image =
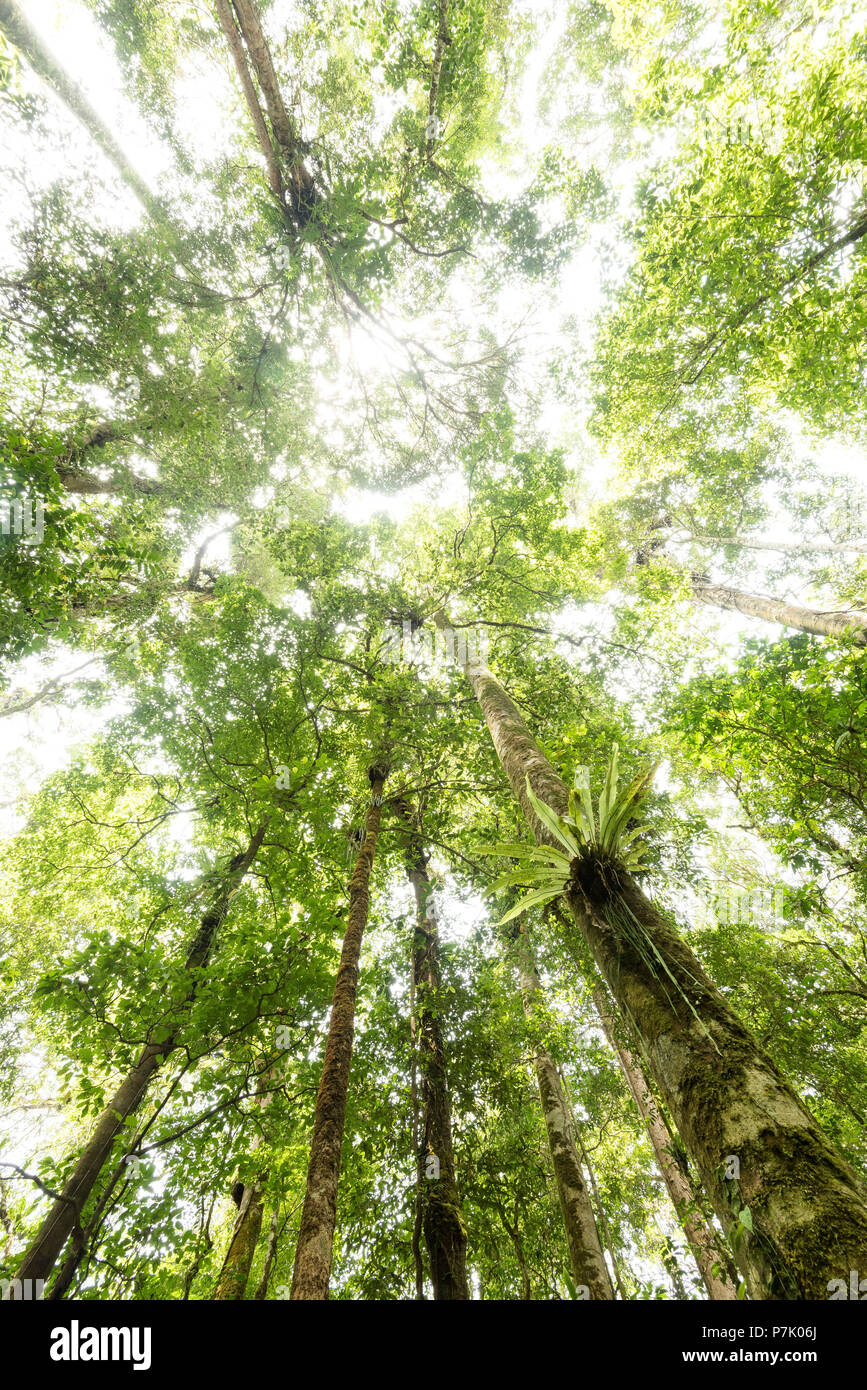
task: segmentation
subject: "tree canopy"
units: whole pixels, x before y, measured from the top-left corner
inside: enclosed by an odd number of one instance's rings
[[[867,1272],[867,529],[865,523],[867,27],[858,5],[809,0],[748,6],[574,0],[85,1],[27,6],[0,0],[0,447],[0,732],[4,737],[0,895],[0,1274],[4,1297],[100,1300],[813,1300],[850,1297],[850,1270]]]

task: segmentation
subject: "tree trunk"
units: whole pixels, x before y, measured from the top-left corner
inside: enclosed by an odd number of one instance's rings
[[[171,1050],[179,1020],[175,1019],[168,1037],[159,1042],[148,1042],[135,1065],[124,1079],[99,1117],[92,1134],[62,1192],[43,1222],[23,1260],[17,1278],[46,1279],[71,1232],[80,1230],[81,1213],[126,1118],[136,1110],[146,1091],[151,1077]],[[228,912],[230,901],[259,850],[267,827],[267,820],[259,826],[245,851],[232,859],[185,959],[186,970],[193,972],[206,965],[215,933]],[[168,1013],[179,1011],[192,1000],[197,986],[195,979],[183,997]]]
[[[264,1190],[268,1174],[262,1170],[248,1184],[239,1184],[240,1190],[237,1198],[238,1212],[214,1295],[214,1300],[243,1300],[261,1229],[264,1212]],[[267,1089],[268,1083],[273,1079],[277,1065],[276,1061],[261,1073],[256,1089],[258,1106],[263,1110],[267,1108],[273,1093]],[[257,1130],[251,1142],[250,1153],[254,1152],[261,1144],[261,1135]]]
[[[615,1033],[615,1025],[602,990],[597,988],[592,995],[607,1038],[617,1055],[627,1084],[646,1127],[662,1177],[693,1254],[710,1300],[735,1300],[737,1296],[736,1283],[732,1277],[725,1281],[722,1276],[732,1266],[727,1251],[720,1248],[712,1228],[703,1216],[693,1184],[674,1157],[673,1138],[654,1101],[642,1069],[629,1050],[618,1043]]]
[[[560,1081],[568,1104],[573,1126],[572,1133],[584,1171],[589,1181],[590,1190],[598,1216],[598,1224],[601,1229],[602,1240],[607,1243],[614,1280],[614,1284],[621,1301],[628,1301],[628,1294],[623,1284],[618,1260],[614,1252],[614,1248],[600,1196],[592,1162],[583,1143],[580,1130],[574,1125],[574,1109],[572,1105],[568,1083],[560,1070],[559,1073]]]
[[[775,599],[752,594],[722,585],[715,585],[693,577],[692,581],[692,594],[697,601],[717,607],[731,610],[821,636],[850,636],[856,645],[867,646],[867,615],[856,611],[822,611],[791,604]]]
[[[448,0],[438,0],[437,32],[432,62],[428,98],[428,114],[426,130],[426,148],[427,158],[431,157],[439,137],[439,120],[438,116],[439,90],[445,49],[451,42],[448,30]]]
[[[815,554],[832,554],[863,553],[867,552],[867,541],[859,539],[837,542],[827,542],[819,540],[804,543],[776,542],[760,537],[756,538],[738,535],[722,536],[707,535],[699,533],[688,533],[687,538],[697,544],[725,547],[730,546],[747,549],[778,552],[791,555],[808,556]]]
[[[411,1080],[411,1131],[412,1151],[416,1158],[416,1178],[414,1198],[413,1228],[411,1243],[415,1278],[416,1300],[424,1301],[424,1265],[421,1248],[423,1211],[423,1182],[422,1167],[418,1159],[420,1152],[420,1125],[418,1083],[418,1057],[415,994],[414,961],[414,938],[410,952],[410,1016]]]
[[[293,207],[296,213],[309,204],[314,193],[313,180],[304,163],[298,134],[285,106],[266,38],[262,29],[255,0],[234,0],[234,7],[254,71],[262,91],[271,125],[289,183]]]
[[[0,0],[0,27],[10,41],[23,55],[31,67],[85,128],[153,219],[159,223],[166,220],[159,202],[130,163],[108,128],[75,82],[71,79],[13,0]]]
[[[384,766],[372,766],[368,774],[372,790],[365,823],[365,835],[350,883],[348,919],[332,1002],[330,1024],[316,1106],[305,1196],[295,1258],[291,1296],[293,1300],[327,1299],[332,1260],[339,1176],[353,1042],[360,953],[369,910],[369,885],[381,817],[382,789],[389,770]]]
[[[503,1227],[511,1241],[520,1273],[521,1281],[521,1301],[533,1301],[532,1285],[519,1226],[517,1204],[516,1200],[514,1220],[508,1218],[505,1207],[502,1201],[497,1199],[494,1204]]]
[[[263,1193],[264,1175],[260,1175],[251,1183],[243,1186],[238,1213],[214,1295],[214,1300],[243,1300],[261,1228],[264,1210]]]
[[[554,1061],[541,1042],[533,1041],[533,1053],[540,1098],[566,1235],[571,1267],[576,1284],[587,1288],[591,1299],[614,1300],[615,1294],[605,1260],[585,1177],[573,1135],[574,1122]],[[540,981],[523,928],[516,939],[517,955],[524,1012],[530,1027],[535,1022],[541,990]]]
[[[725,1229],[740,1226],[737,1257],[754,1299],[827,1299],[831,1280],[848,1280],[850,1270],[867,1269],[867,1187],[831,1146],[815,1121],[709,979],[696,957],[624,869],[618,869],[615,889],[592,872],[577,873],[588,861],[576,860],[567,894],[570,911],[623,1015],[633,1021],[654,1078]],[[516,707],[490,672],[483,668],[467,672],[509,782],[539,843],[554,843],[554,837],[536,817],[526,791],[527,777],[536,795],[562,816],[568,809],[568,789],[530,735]]]
[[[107,479],[102,479],[70,465],[59,465],[56,474],[57,480],[64,489],[72,494],[92,496],[101,495],[117,496],[129,490],[140,495],[156,495],[164,491],[163,484],[155,480],[139,477],[127,471],[125,478],[114,477]]]
[[[271,190],[282,206],[283,194],[282,179],[269,132],[248,66],[241,37],[233,17],[229,0],[216,0],[216,10],[230,49],[259,145],[265,158]]]
[[[279,1234],[278,1220],[280,1215],[276,1204],[272,1213],[265,1262],[259,1284],[254,1295],[254,1301],[265,1301],[271,1273],[276,1257]]]
[[[429,1257],[434,1300],[457,1301],[470,1299],[466,1268],[466,1234],[455,1177],[450,1107],[444,1044],[440,1019],[440,984],[437,923],[429,899],[431,888],[424,854],[415,835],[406,871],[413,887],[417,909],[412,966],[415,1004],[418,1022],[418,1051],[422,1108],[421,1140],[417,1155],[423,1199],[422,1227]]]
[[[213,1214],[216,1198],[216,1193],[211,1193],[210,1204],[206,1216],[204,1210],[204,1193],[202,1199],[202,1214],[193,1257],[185,1273],[181,1301],[189,1301],[189,1297],[192,1286],[200,1268],[202,1259],[212,1248],[212,1241],[210,1235],[210,1224]]]

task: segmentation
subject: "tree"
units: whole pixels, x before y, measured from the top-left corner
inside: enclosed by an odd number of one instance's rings
[[[353,1043],[360,951],[369,908],[369,885],[382,812],[382,789],[389,770],[387,762],[372,763],[368,773],[372,794],[365,819],[364,834],[350,883],[346,932],[334,990],[328,1036],[316,1104],[305,1197],[295,1261],[292,1290],[293,1299],[327,1299],[331,1267],[338,1185]]]
[[[585,1177],[573,1135],[574,1121],[553,1059],[541,1043],[534,1045],[534,1059],[540,1097],[558,1189],[574,1279],[577,1286],[586,1289],[590,1298],[614,1299],[614,1293],[605,1260]],[[538,1007],[540,983],[523,927],[518,929],[517,947],[521,987],[525,1016],[531,1022]]]
[[[712,984],[696,958],[626,870],[589,857],[585,865],[577,854],[565,886],[570,910],[620,1008],[633,1018],[655,1077],[725,1228],[738,1221],[748,1233],[739,1247],[739,1261],[751,1288],[765,1298],[816,1297],[849,1265],[855,1267],[867,1233],[867,1202],[862,1181],[831,1148],[818,1126]],[[527,788],[557,816],[567,813],[568,789],[529,734],[516,708],[489,670],[468,673],[502,765],[539,843],[562,844],[534,809]],[[834,1221],[834,1241],[820,1253],[816,1240],[816,1223]],[[802,1183],[805,1170],[811,1174],[811,1201],[804,1202]],[[802,1193],[797,1211],[786,1201],[785,1191]],[[678,996],[672,1001],[660,967]]]
[[[413,887],[416,911],[412,957],[412,977],[414,1009],[422,1099],[418,1155],[421,1218],[429,1259],[435,1300],[459,1301],[469,1299],[466,1270],[466,1233],[460,1210],[460,1199],[455,1179],[446,1060],[440,1021],[441,995],[436,912],[420,831],[413,830],[413,810],[403,803],[394,803],[397,814],[410,825],[405,871]]]
[[[79,1235],[82,1209],[124,1124],[139,1106],[152,1074],[174,1044],[178,1017],[195,996],[196,973],[207,966],[215,934],[228,912],[230,899],[240,886],[264,839],[267,821],[257,827],[246,848],[231,858],[224,872],[218,876],[210,890],[211,900],[185,958],[184,968],[193,978],[182,998],[169,1001],[154,1038],[146,1043],[134,1066],[120,1084],[102,1113],[73,1171],[23,1260],[18,1277],[22,1279],[46,1279],[71,1232]]]
[[[0,3],[0,180],[5,226],[0,267],[0,835],[0,1277],[50,1275],[49,1299],[441,1301],[824,1300],[867,1261],[865,582],[863,503],[864,32],[853,3],[734,8],[712,20],[695,4],[571,0],[550,12],[501,0],[335,0],[330,6],[89,0],[35,23]]]

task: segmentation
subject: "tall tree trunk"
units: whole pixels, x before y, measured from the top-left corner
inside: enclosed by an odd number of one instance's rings
[[[445,49],[451,42],[448,30],[449,9],[448,0],[438,0],[437,30],[431,67],[431,73],[428,96],[428,114],[426,130],[426,148],[427,158],[431,157],[439,137],[439,120],[438,116],[439,92]]]
[[[281,174],[263,112],[250,73],[241,36],[236,25],[229,0],[216,0],[216,10],[238,74],[244,96],[260,148],[265,158],[271,190],[282,206],[283,190]]]
[[[849,1280],[849,1270],[867,1269],[867,1187],[832,1147],[811,1115],[714,986],[694,954],[625,870],[617,870],[616,889],[592,872],[579,873],[587,861],[576,860],[567,894],[570,911],[622,1014],[633,1021],[654,1078],[725,1229],[740,1223],[737,1257],[754,1299],[827,1299],[831,1280]],[[555,843],[555,838],[535,815],[526,790],[527,777],[536,795],[561,815],[568,812],[568,788],[531,737],[515,705],[488,669],[467,670],[508,780],[539,843]]]
[[[533,1052],[540,1099],[566,1235],[571,1267],[576,1284],[587,1288],[591,1299],[614,1300],[615,1294],[604,1256],[594,1214],[574,1137],[574,1121],[555,1063],[542,1043],[534,1038]],[[541,985],[525,932],[522,928],[516,936],[516,951],[525,1017],[532,1028],[537,1019]]]
[[[389,770],[385,765],[371,766],[368,774],[372,792],[365,823],[365,835],[350,883],[348,919],[333,996],[330,1022],[321,1078],[317,1096],[305,1196],[295,1258],[291,1296],[292,1300],[327,1300],[332,1261],[338,1187],[353,1042],[360,953],[369,910],[370,879],[382,812],[382,789]]]
[[[715,585],[693,576],[691,583],[693,597],[699,602],[777,623],[821,636],[843,636],[848,633],[856,645],[867,646],[867,614],[854,611],[823,611],[792,604],[777,599],[756,595],[723,585]]]
[[[193,982],[180,1000],[167,1010],[170,1032],[163,1041],[147,1043],[135,1065],[124,1079],[99,1117],[91,1135],[59,1197],[54,1203],[22,1261],[17,1278],[46,1279],[71,1232],[80,1230],[81,1213],[126,1118],[134,1113],[144,1096],[151,1077],[172,1049],[179,1020],[177,1016],[194,996],[198,982],[194,975]],[[233,858],[224,873],[187,955],[185,969],[196,973],[207,964],[215,934],[227,914],[232,896],[239,886],[259,850],[267,828],[267,820],[257,828],[246,850]]]
[[[268,1175],[266,1171],[259,1171],[250,1183],[239,1183],[231,1195],[237,1200],[238,1212],[214,1294],[214,1300],[243,1300],[261,1229],[264,1212],[264,1190]],[[262,1072],[256,1087],[257,1102],[260,1109],[265,1110],[273,1096],[267,1085],[273,1079],[277,1065],[275,1061]],[[256,1131],[250,1145],[251,1154],[261,1145],[261,1133]]]
[[[210,1234],[210,1224],[213,1214],[217,1194],[215,1190],[211,1195],[207,1215],[205,1215],[204,1207],[205,1193],[201,1199],[201,1217],[193,1257],[185,1271],[181,1301],[189,1301],[189,1297],[192,1286],[200,1268],[202,1259],[212,1248],[212,1242]]]
[[[727,1253],[718,1243],[712,1228],[703,1216],[696,1191],[674,1156],[673,1138],[655,1103],[641,1066],[629,1050],[617,1041],[615,1023],[602,990],[596,987],[593,992],[593,998],[608,1041],[616,1053],[629,1089],[645,1124],[662,1177],[693,1254],[710,1300],[734,1300],[738,1296],[734,1278],[723,1280],[723,1273],[731,1269],[731,1260]]]
[[[215,1301],[230,1300],[243,1300],[261,1229],[264,1211],[263,1187],[266,1175],[258,1175],[253,1181],[242,1186],[238,1212],[214,1295]]]
[[[466,1268],[466,1234],[455,1177],[450,1106],[444,1043],[440,1019],[441,999],[437,924],[430,900],[431,886],[427,870],[427,860],[418,838],[413,835],[406,870],[414,891],[416,910],[412,966],[415,1008],[418,1024],[418,1054],[421,1083],[422,1123],[417,1159],[420,1169],[422,1200],[422,1226],[428,1252],[435,1300],[457,1301],[470,1299]],[[430,1175],[431,1160],[436,1160],[437,1176]]]
[[[572,1134],[579,1152],[579,1156],[583,1169],[587,1176],[598,1219],[602,1240],[607,1243],[614,1276],[614,1284],[621,1301],[628,1301],[628,1295],[622,1281],[620,1269],[598,1188],[593,1164],[583,1143],[581,1132],[574,1123],[574,1107],[572,1106],[568,1083],[560,1070],[560,1081],[569,1106],[569,1112],[572,1123]]]
[[[276,1257],[279,1234],[279,1206],[275,1204],[272,1214],[265,1260],[263,1269],[259,1284],[254,1295],[254,1301],[262,1301],[266,1300],[271,1273]]]
[[[284,103],[268,44],[263,31],[255,0],[233,0],[234,7],[253,68],[263,94],[268,115],[290,189],[293,209],[297,215],[305,208],[309,208],[314,194],[313,178],[303,162],[303,153],[298,133]]]
[[[678,1257],[678,1252],[674,1243],[669,1237],[665,1237],[665,1242],[663,1254],[663,1263],[673,1283],[677,1301],[689,1301],[689,1296],[684,1281]]]
[[[521,1281],[521,1301],[533,1301],[532,1285],[518,1219],[517,1200],[515,1204],[514,1220],[510,1220],[503,1202],[498,1198],[493,1202],[503,1227],[511,1241],[520,1273]]]
[[[421,1248],[423,1212],[423,1172],[418,1157],[420,1150],[420,1125],[418,1083],[418,1056],[415,995],[414,956],[415,941],[413,936],[410,952],[409,970],[410,976],[410,1018],[411,1076],[411,1106],[412,1110],[411,1127],[412,1151],[416,1158],[416,1178],[414,1198],[413,1229],[411,1243],[415,1276],[416,1298],[419,1302],[424,1300],[424,1265]]]
[[[775,542],[762,537],[748,537],[740,535],[716,536],[697,533],[688,533],[688,539],[698,544],[718,546],[735,546],[740,548],[774,552],[802,556],[809,556],[815,554],[832,554],[863,553],[867,552],[867,541],[859,539],[837,542],[828,542],[817,540],[802,543],[782,542]]]
[[[165,216],[159,202],[130,163],[110,131],[77,84],[73,81],[38,34],[14,0],[0,0],[0,27],[14,46],[23,54],[29,65],[67,107],[88,132],[153,219],[158,222],[165,222]]]

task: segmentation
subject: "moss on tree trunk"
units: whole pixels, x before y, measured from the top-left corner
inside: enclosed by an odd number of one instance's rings
[[[437,926],[429,904],[430,884],[423,856],[417,856],[409,869],[417,906],[413,956],[414,993],[418,1017],[418,1050],[422,1108],[422,1132],[419,1158],[423,1199],[422,1225],[429,1258],[435,1300],[457,1301],[470,1299],[466,1269],[466,1235],[455,1176],[450,1107],[444,1044],[440,1019],[440,981]],[[435,1177],[428,1169],[436,1167]]]
[[[589,874],[574,879],[567,897],[572,914],[623,1015],[633,1022],[652,1074],[725,1229],[740,1228],[736,1254],[753,1298],[826,1300],[831,1279],[848,1280],[850,1269],[867,1269],[867,1187],[834,1149],[801,1101],[710,980],[693,952],[627,873],[621,872],[615,885]],[[526,793],[527,776],[536,795],[561,815],[568,809],[568,789],[530,735],[516,707],[489,670],[467,671],[505,772],[538,841],[552,843],[554,839],[536,817]]]
[[[615,1294],[606,1264],[586,1181],[574,1137],[574,1121],[554,1060],[539,1040],[533,1042],[534,1061],[541,1104],[564,1224],[572,1271],[577,1285],[586,1287],[592,1300],[614,1300]],[[520,973],[524,1011],[529,1023],[534,1023],[540,991],[540,983],[528,942],[522,931],[517,937],[517,955]]]
[[[304,1204],[295,1257],[291,1298],[295,1300],[327,1300],[332,1260],[339,1176],[353,1044],[360,955],[369,909],[369,885],[382,812],[382,791],[388,768],[376,766],[368,770],[372,793],[365,820],[365,834],[350,883],[348,919],[333,996],[329,1030],[316,1104]]]

